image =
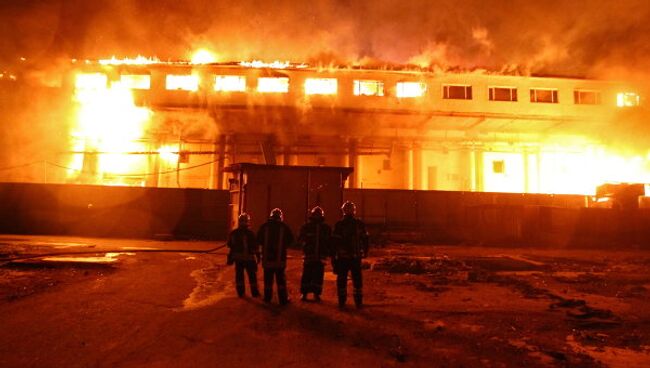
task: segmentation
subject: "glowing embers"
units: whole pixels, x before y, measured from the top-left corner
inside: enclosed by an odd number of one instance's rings
[[[258,82],[257,91],[263,93],[288,93],[289,89],[289,78],[285,77],[262,77],[258,78]]]
[[[151,85],[151,76],[147,74],[134,74],[130,75],[121,75],[119,83],[126,88],[131,89],[146,90],[150,89]]]
[[[384,84],[382,81],[372,80],[354,80],[354,96],[384,96]]]
[[[146,172],[148,167],[146,155],[134,155],[133,152],[148,151],[147,145],[141,141],[145,134],[151,115],[150,109],[134,106],[132,91],[119,83],[115,83],[109,88],[78,89],[75,94],[75,99],[77,103],[76,124],[71,132],[72,140],[72,150],[79,153],[73,155],[69,168],[68,177],[76,177],[78,181],[86,183],[117,185],[142,185],[142,181],[127,180],[124,175]]]
[[[214,90],[222,92],[246,92],[246,76],[230,75],[219,75],[215,77]]]
[[[396,86],[396,93],[398,98],[412,98],[421,97],[425,94],[426,90],[426,84],[421,82],[398,82]]]
[[[305,95],[333,95],[337,94],[338,83],[336,78],[307,78],[305,81]]]
[[[197,91],[199,86],[199,77],[196,75],[166,75],[166,89],[169,90]]]
[[[617,106],[620,107],[630,107],[639,106],[640,104],[640,97],[637,93],[629,92],[623,92],[617,94]]]
[[[80,73],[75,76],[75,89],[80,90],[93,90],[102,89],[102,90],[107,88],[108,78],[106,74],[100,73]]]

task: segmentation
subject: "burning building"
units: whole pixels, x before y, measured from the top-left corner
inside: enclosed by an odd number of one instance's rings
[[[413,67],[373,69],[350,67],[316,67],[285,62],[214,63],[205,52],[192,62],[165,62],[148,58],[77,61],[69,65],[57,90],[74,102],[67,133],[67,145],[47,159],[48,175],[37,182],[227,189],[225,170],[230,164],[245,162],[266,164],[354,167],[348,186],[352,188],[366,188],[541,193],[594,194],[598,185],[608,181],[650,182],[650,170],[647,153],[621,152],[607,142],[606,130],[615,129],[624,113],[639,106],[641,98],[635,86],[620,82],[572,78],[504,75],[484,72],[442,73]],[[0,173],[10,180],[15,170]]]

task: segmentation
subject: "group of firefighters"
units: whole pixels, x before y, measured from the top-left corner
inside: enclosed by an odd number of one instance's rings
[[[354,289],[353,297],[356,308],[361,308],[363,304],[362,289],[362,259],[368,255],[368,234],[362,221],[355,217],[356,208],[354,202],[346,201],[341,208],[343,215],[342,219],[336,223],[333,231],[325,222],[324,211],[318,205],[312,209],[308,220],[301,228],[297,241],[303,252],[304,258],[301,282],[301,300],[306,301],[308,294],[312,293],[315,301],[319,303],[323,287],[324,271],[327,258],[331,259],[333,271],[337,276],[338,306],[342,309],[346,307],[348,274],[351,274]],[[270,303],[273,295],[273,281],[275,277],[279,304],[286,305],[289,301],[285,272],[288,247],[294,243],[294,236],[289,226],[284,223],[282,209],[276,208],[271,211],[268,221],[261,225],[256,235],[250,228],[250,216],[243,212],[238,219],[238,228],[230,233],[227,244],[229,251],[227,264],[235,266],[235,280],[237,293],[242,298],[245,293],[244,273],[248,274],[251,294],[254,298],[260,296],[257,284],[257,266],[261,261],[264,274],[264,283],[263,298],[266,303]]]

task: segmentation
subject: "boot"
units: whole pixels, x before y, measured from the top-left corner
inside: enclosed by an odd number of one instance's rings
[[[355,290],[354,295],[354,299],[355,305],[357,309],[361,309],[363,307],[362,294],[361,290]]]

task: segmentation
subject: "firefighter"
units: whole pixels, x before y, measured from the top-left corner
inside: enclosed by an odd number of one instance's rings
[[[267,222],[261,226],[257,234],[257,238],[262,247],[262,264],[264,271],[264,300],[267,304],[271,302],[273,291],[273,279],[275,278],[277,285],[277,292],[280,305],[286,305],[289,301],[285,274],[287,251],[287,247],[291,245],[294,241],[293,235],[291,229],[283,221],[283,213],[279,208],[275,208],[271,212],[270,216]]]
[[[315,301],[320,302],[320,296],[322,292],[324,273],[324,262],[330,255],[330,246],[331,228],[324,221],[324,212],[321,207],[317,206],[310,211],[309,221],[301,227],[298,241],[302,247],[304,255],[303,264],[303,271],[301,281],[301,300],[306,301],[309,293],[313,293]]]
[[[356,307],[360,309],[363,305],[361,260],[366,257],[368,253],[369,243],[368,235],[363,222],[355,217],[356,207],[353,202],[347,201],[341,207],[343,218],[336,223],[333,234],[333,241],[332,264],[334,272],[337,276],[337,285],[339,308],[345,309],[347,296],[347,285],[348,273],[351,274],[354,289],[353,294],[354,300]]]
[[[250,216],[246,213],[241,213],[238,218],[238,228],[232,231],[229,235],[227,244],[229,251],[227,263],[230,265],[235,263],[235,281],[237,293],[239,297],[243,297],[245,293],[245,289],[244,270],[248,274],[250,290],[252,297],[260,297],[257,281],[256,274],[260,256],[258,243],[254,233],[249,229],[250,221]]]

